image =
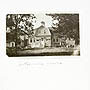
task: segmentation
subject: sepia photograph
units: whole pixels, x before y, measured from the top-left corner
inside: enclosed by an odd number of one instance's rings
[[[90,13],[90,0],[0,0],[0,90],[90,90],[89,87],[89,80],[90,74],[89,76],[90,68],[90,19],[89,21]]]
[[[32,13],[34,14],[30,13],[32,14],[7,14],[6,17],[6,54],[10,57],[28,56],[80,56],[80,37],[79,18],[79,14],[77,13]]]

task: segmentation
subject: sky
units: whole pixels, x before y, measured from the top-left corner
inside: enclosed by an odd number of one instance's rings
[[[36,18],[36,22],[34,28],[38,28],[41,24],[42,21],[46,22],[45,23],[46,28],[47,27],[51,27],[52,23],[52,18],[51,17],[46,15],[43,13],[36,13],[33,15],[35,15],[37,19]]]

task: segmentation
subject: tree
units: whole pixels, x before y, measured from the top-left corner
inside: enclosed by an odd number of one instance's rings
[[[36,17],[35,18],[34,14],[7,14],[6,19],[6,30],[9,30],[10,35],[14,36],[13,37],[13,41],[14,40],[16,45],[15,45],[17,49],[17,44],[18,44],[20,39],[19,38],[21,31],[23,31],[27,33],[28,35],[32,35],[34,25]],[[10,39],[12,39],[11,37]]]
[[[64,35],[70,38],[74,38],[76,42],[76,44],[79,44],[79,14],[60,14],[54,13],[56,14],[45,14],[52,17],[53,19],[52,23],[53,21],[52,25],[52,29],[53,28],[58,31],[58,32],[64,36]]]
[[[34,25],[32,24],[36,21],[33,20],[37,17],[34,16],[34,14],[8,14],[6,18],[6,26],[12,29],[14,28],[14,29],[18,28],[16,29],[23,30],[29,32],[31,30],[32,30]]]

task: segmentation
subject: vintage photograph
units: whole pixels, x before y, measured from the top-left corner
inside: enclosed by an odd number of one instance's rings
[[[42,13],[33,13],[29,14],[7,14],[6,17],[6,54],[10,57],[28,56],[80,56],[80,37],[79,18],[79,14],[77,13]]]

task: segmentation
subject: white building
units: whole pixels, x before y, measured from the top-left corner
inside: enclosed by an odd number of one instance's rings
[[[51,34],[48,28],[46,27],[45,26],[45,22],[41,22],[41,26],[38,28],[33,30],[34,34],[33,35],[29,37],[29,44],[31,47],[32,48],[39,48],[50,47],[51,45]]]

